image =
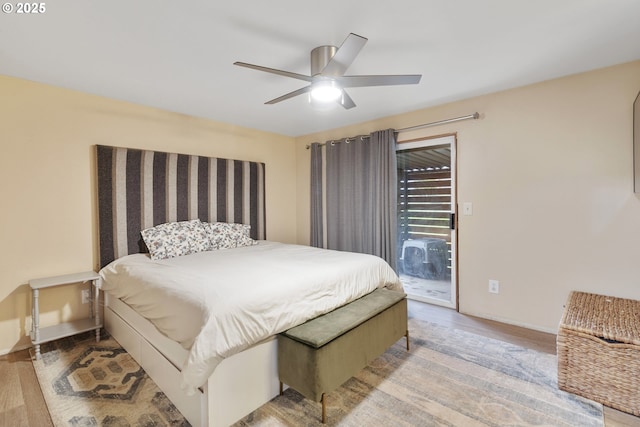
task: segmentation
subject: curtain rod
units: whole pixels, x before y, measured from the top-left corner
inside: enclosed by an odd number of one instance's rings
[[[418,125],[404,128],[396,130],[399,132],[413,130],[422,128],[434,126],[451,123],[459,121],[472,119],[476,120],[480,116],[478,112],[473,112],[475,113],[469,115],[453,118]],[[354,138],[346,138],[346,142],[350,142],[349,139],[356,139]],[[306,149],[310,149],[310,144],[306,145]],[[329,141],[332,143],[336,143],[339,141]],[[320,146],[326,145],[326,143],[321,143]],[[368,136],[364,136],[360,138],[368,138]]]
[[[438,121],[409,127],[404,128],[396,130],[399,132],[418,129],[428,127],[445,124],[464,120],[473,119],[478,119],[480,114],[477,112],[469,115],[448,119]]]

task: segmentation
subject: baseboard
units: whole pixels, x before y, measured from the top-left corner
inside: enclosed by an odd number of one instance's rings
[[[516,322],[511,319],[506,319],[501,317],[489,315],[485,313],[481,313],[467,312],[460,311],[460,314],[462,314],[488,320],[499,322],[501,323],[524,328],[540,332],[552,334],[557,336],[557,328],[547,328],[522,322]]]

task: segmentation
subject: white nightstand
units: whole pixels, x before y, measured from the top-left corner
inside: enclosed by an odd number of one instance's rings
[[[100,276],[94,271],[87,271],[87,272],[30,280],[29,284],[32,290],[33,299],[32,306],[32,329],[30,334],[35,350],[35,355],[36,359],[40,359],[40,344],[87,331],[95,330],[97,343],[100,339],[100,329],[102,326],[99,307],[100,294],[99,281]],[[39,324],[39,290],[61,285],[85,282],[92,282],[90,289],[91,295],[89,307],[89,318],[64,323],[40,329]]]

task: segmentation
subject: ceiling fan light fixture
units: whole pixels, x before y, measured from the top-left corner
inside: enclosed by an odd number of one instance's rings
[[[326,103],[336,101],[342,96],[342,90],[336,81],[328,80],[313,83],[312,88],[310,93],[311,97],[314,101]]]
[[[265,104],[275,104],[306,93],[312,108],[326,110],[338,105],[348,110],[357,106],[344,88],[414,84],[420,83],[421,75],[350,75],[344,75],[368,39],[351,32],[340,46],[325,45],[314,48],[311,52],[310,76],[302,74],[236,61],[233,65],[236,65],[311,83],[306,86],[266,102]]]

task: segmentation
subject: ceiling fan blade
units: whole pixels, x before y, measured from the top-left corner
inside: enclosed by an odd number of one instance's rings
[[[248,68],[279,75],[309,82],[313,81],[313,77],[295,73],[266,67],[237,61],[238,62],[234,62],[234,66],[235,65]]]
[[[275,104],[280,102],[294,97],[308,92],[311,90],[311,86],[307,86],[300,89],[291,92],[279,97],[266,102],[264,103],[267,104]]]
[[[415,84],[419,83],[422,75],[360,75],[356,76],[343,76],[336,79],[342,87],[357,87],[380,86],[396,85]]]
[[[346,109],[350,109],[356,106],[356,105],[352,99],[347,93],[347,92],[343,90],[341,99],[338,100],[338,103],[344,107]]]
[[[331,76],[342,76],[353,62],[360,51],[369,39],[350,33],[321,72],[322,75]]]

